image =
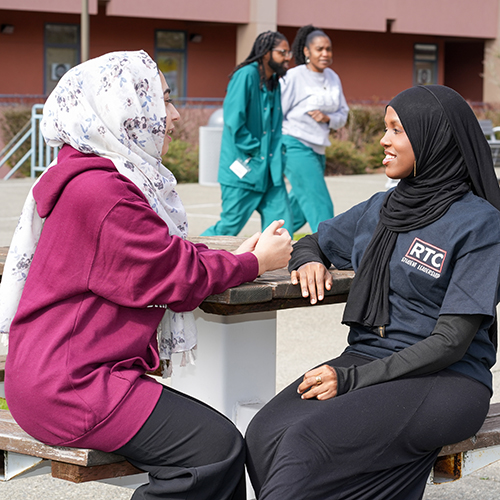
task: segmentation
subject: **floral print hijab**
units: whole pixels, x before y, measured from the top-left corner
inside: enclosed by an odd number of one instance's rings
[[[161,164],[161,151],[165,135],[166,113],[161,83],[156,64],[145,51],[110,53],[77,66],[64,75],[44,105],[44,115],[40,127],[46,142],[51,146],[61,146],[65,143],[84,153],[92,153],[111,160],[119,172],[133,182],[144,194],[152,207],[168,225],[170,232],[183,237],[187,236],[187,220],[184,208],[175,190],[176,178]]]
[[[83,63],[73,68],[64,75],[45,103],[41,131],[49,146],[59,147],[66,143],[82,153],[92,153],[111,160],[120,174],[124,175],[142,191],[152,208],[167,224],[171,234],[186,238],[188,226],[186,212],[175,189],[177,179],[161,162],[161,153],[166,130],[166,111],[162,87],[156,64],[145,51],[110,53]],[[7,257],[0,289],[0,333],[7,334],[18,306],[31,261],[43,226],[43,221],[37,214],[35,201],[31,191],[27,199]],[[192,351],[196,345],[196,330],[192,313],[175,313],[167,309],[159,328],[160,359],[169,361],[172,352],[183,352],[182,366],[188,357],[192,360]],[[17,272],[21,259],[23,268],[22,274]]]

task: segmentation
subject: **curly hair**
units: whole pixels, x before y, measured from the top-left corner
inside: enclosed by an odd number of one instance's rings
[[[292,45],[292,51],[295,61],[297,65],[305,64],[304,46],[309,48],[310,44],[316,37],[321,36],[330,39],[323,30],[312,25],[307,25],[302,27],[298,30],[295,38]]]
[[[244,61],[237,65],[229,76],[230,79],[236,71],[253,62],[257,61],[259,65],[260,83],[261,89],[264,84],[271,90],[272,90],[278,86],[279,81],[275,74],[268,81],[266,78],[262,60],[264,55],[266,54],[284,40],[287,41],[287,38],[280,32],[267,31],[258,35],[253,45],[250,53]]]

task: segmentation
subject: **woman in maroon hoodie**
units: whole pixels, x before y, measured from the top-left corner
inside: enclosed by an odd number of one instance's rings
[[[169,97],[169,86],[151,58],[144,51],[111,53],[79,65],[66,73],[46,102],[41,129],[48,144],[62,147],[56,161],[35,184],[26,203],[9,252],[0,293],[0,332],[9,333],[5,388],[10,411],[21,427],[40,441],[53,445],[93,448],[120,453],[149,474],[150,482],[136,490],[133,498],[245,499],[243,439],[232,423],[214,410],[147,377],[145,373],[158,367],[161,360],[169,366],[172,351],[189,356],[197,341],[192,312],[206,297],[255,278],[264,271],[285,266],[291,253],[290,237],[278,220],[260,235],[250,238],[235,253],[216,251],[186,241],[188,219],[175,189],[175,177],[161,164],[161,156],[167,152],[178,113]]]

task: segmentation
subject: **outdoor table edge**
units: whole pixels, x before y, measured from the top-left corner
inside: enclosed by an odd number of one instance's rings
[[[219,294],[211,295],[205,299],[200,308],[206,312],[212,312],[216,314],[239,314],[246,312],[283,309],[310,305],[309,300],[302,297],[300,287],[291,283],[290,276],[287,269],[283,268],[263,274],[254,281],[230,288]],[[354,275],[354,271],[343,271],[333,269],[329,270],[333,278],[332,289],[325,291],[325,300],[318,304],[345,302]],[[227,247],[235,246],[231,237],[209,238],[205,241],[201,237],[197,237],[195,242],[205,242],[212,248],[215,242],[220,249],[222,240]],[[8,247],[0,247],[0,280],[2,275]],[[266,303],[275,303],[273,304],[263,305],[259,308],[258,304]],[[249,310],[244,312],[244,305]]]

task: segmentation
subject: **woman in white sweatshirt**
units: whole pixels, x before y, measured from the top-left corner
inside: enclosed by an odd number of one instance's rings
[[[289,196],[294,218],[293,230],[297,231],[308,221],[312,231],[316,233],[319,222],[333,217],[333,204],[324,179],[325,161],[325,149],[330,143],[329,139],[330,129],[338,129],[345,125],[349,110],[343,93],[340,79],[336,73],[328,67],[332,64],[332,42],[325,33],[311,25],[300,28],[292,45],[292,49],[297,66],[289,70],[281,80],[281,89],[283,116],[283,141],[287,148],[285,174],[292,187]]]

